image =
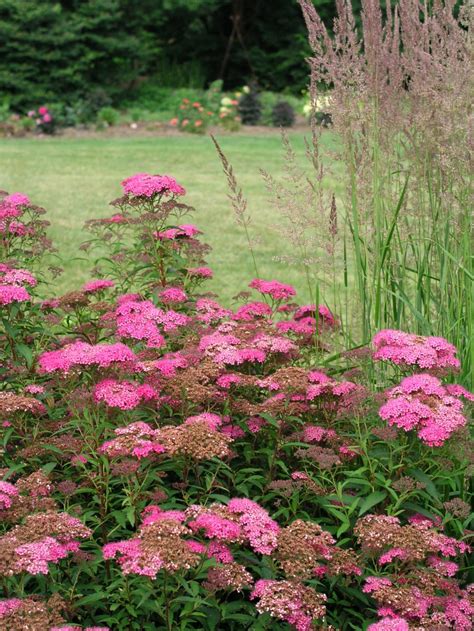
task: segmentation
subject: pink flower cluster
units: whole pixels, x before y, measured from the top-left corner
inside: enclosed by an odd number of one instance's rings
[[[320,371],[310,371],[308,374],[308,380],[309,384],[306,391],[306,399],[312,401],[315,399],[324,395],[329,395],[337,397],[342,397],[355,391],[357,387],[355,383],[348,381],[339,382],[329,377],[324,373]]]
[[[313,621],[322,618],[325,612],[324,602],[326,598],[324,594],[319,594],[300,584],[289,581],[279,581],[271,579],[261,579],[256,582],[250,597],[252,599],[259,598],[256,608],[260,613],[268,612],[273,617],[286,621],[298,631],[310,631],[313,627]]]
[[[104,289],[113,287],[115,284],[113,281],[104,279],[97,279],[89,281],[82,286],[82,291],[86,293],[95,293],[104,290]]]
[[[183,224],[175,228],[170,228],[163,231],[154,233],[154,237],[160,240],[173,240],[191,238],[195,236],[201,232],[194,224]]]
[[[72,552],[77,552],[80,544],[79,540],[91,536],[91,530],[83,525],[80,520],[65,513],[57,513],[52,511],[28,515],[22,524],[16,526],[0,538],[0,545],[8,560],[9,568],[7,573],[11,575],[26,572],[33,574],[49,574],[49,563],[57,563]]]
[[[290,285],[284,284],[278,281],[274,280],[267,281],[262,279],[253,279],[248,286],[255,289],[264,295],[268,295],[276,302],[287,301],[292,297],[296,295],[296,290]]]
[[[141,384],[128,381],[124,381],[120,382],[113,379],[106,379],[98,383],[94,389],[94,399],[98,402],[105,402],[108,406],[118,408],[122,410],[130,410],[135,408],[143,402],[150,401],[157,398],[157,392],[153,387],[147,384]]]
[[[231,311],[224,308],[215,301],[205,298],[201,298],[197,300],[196,305],[197,319],[206,324],[210,324],[218,322],[232,315]]]
[[[34,118],[37,125],[49,124],[53,121],[53,117],[49,110],[47,106],[40,106],[37,111],[33,110],[28,111],[27,116],[30,118]]]
[[[405,619],[395,616],[394,617],[390,616],[391,617],[385,617],[377,622],[370,625],[367,629],[367,631],[411,631],[408,623]]]
[[[179,313],[170,309],[165,311],[155,306],[152,302],[147,300],[141,301],[136,300],[132,298],[121,302],[115,312],[117,328],[117,333],[120,337],[138,340],[145,341],[148,348],[160,348],[165,345],[165,340],[162,334],[158,328],[158,324],[162,326],[165,332],[171,331],[184,326],[189,322],[189,318],[186,314]]]
[[[25,195],[21,193],[14,193],[4,197],[0,202],[0,220],[16,217],[20,216],[23,212],[23,207],[30,206],[30,199]]]
[[[0,305],[7,305],[16,302],[25,302],[31,299],[29,293],[23,285],[28,285],[32,287],[36,286],[37,282],[34,276],[28,270],[22,269],[13,269],[6,265],[0,265]]]
[[[76,552],[79,548],[79,542],[75,541],[67,541],[63,543],[52,537],[45,537],[45,538],[35,542],[21,545],[15,549],[15,553],[19,558],[16,563],[17,571],[24,571],[34,575],[41,574],[48,574],[49,570],[49,562],[58,563],[61,559],[65,558],[72,552]]]
[[[175,303],[179,304],[184,302],[188,299],[185,291],[178,287],[169,287],[159,292],[159,296],[162,302],[166,304]]]
[[[26,302],[30,300],[30,296],[28,292],[24,287],[20,287],[16,285],[0,285],[0,305],[8,305],[14,302]]]
[[[187,273],[191,278],[204,279],[209,279],[213,277],[213,272],[211,268],[205,267],[196,267],[192,268],[188,268]]]
[[[114,364],[132,363],[136,363],[136,357],[132,350],[126,345],[121,343],[92,345],[81,341],[77,341],[58,350],[45,352],[39,358],[38,362],[40,372],[47,373],[58,371],[66,373],[75,367],[82,366],[98,366],[102,368],[106,368]]]
[[[233,318],[239,321],[251,321],[257,318],[269,318],[272,314],[272,310],[270,306],[265,303],[256,301],[248,303],[238,308]]]
[[[185,189],[177,183],[177,181],[172,177],[164,175],[153,175],[146,173],[138,173],[123,180],[121,184],[125,194],[131,195],[135,197],[140,197],[151,198],[164,195],[168,196],[173,195],[180,196],[185,194]]]
[[[256,552],[266,555],[270,554],[277,548],[277,539],[280,529],[277,523],[268,515],[267,511],[251,500],[244,498],[233,498],[227,506],[216,504],[206,507],[195,505],[189,507],[186,511],[186,516],[189,520],[188,527],[195,533],[200,533],[208,538],[229,543],[247,543]]]
[[[375,360],[390,361],[399,366],[417,367],[423,370],[434,370],[459,369],[461,362],[455,357],[456,348],[442,337],[425,337],[400,331],[387,329],[381,331],[374,336],[373,341],[375,351],[373,356]]]
[[[4,618],[22,606],[22,600],[17,598],[13,598],[0,601],[0,618]]]
[[[291,332],[297,335],[306,336],[314,335],[317,329],[321,330],[325,328],[334,328],[337,323],[335,318],[329,309],[324,305],[307,305],[298,308],[294,314],[293,319],[276,323],[278,330],[285,333]]]
[[[34,287],[37,285],[37,281],[35,277],[28,270],[24,269],[14,269],[5,267],[5,269],[1,269],[0,272],[2,275],[0,278],[0,283],[8,285],[13,285],[20,286],[24,284]]]
[[[18,492],[17,488],[13,485],[5,481],[0,480],[0,510],[4,510],[9,508],[12,504],[12,498],[18,496]]]
[[[419,374],[403,379],[399,385],[388,391],[388,400],[379,410],[380,417],[390,425],[394,425],[406,431],[415,430],[420,439],[430,446],[441,446],[458,429],[466,425],[467,420],[463,414],[463,404],[459,398],[449,393],[448,389],[435,377],[428,374]]]
[[[256,334],[251,340],[243,341],[231,332],[227,332],[235,322],[220,326],[211,334],[202,336],[198,348],[207,356],[211,357],[215,363],[221,366],[228,365],[233,366],[242,364],[246,362],[259,364],[264,363],[269,355],[276,354],[288,355],[297,352],[297,348],[288,338],[276,335]]]
[[[228,510],[233,514],[238,515],[240,525],[244,534],[253,550],[261,554],[268,555],[277,547],[277,536],[280,529],[276,521],[270,518],[266,510],[261,507],[255,502],[246,498],[233,498],[228,505]]]
[[[114,433],[118,437],[108,441],[103,444],[100,449],[101,453],[106,453],[109,457],[126,456],[133,456],[139,458],[147,457],[153,454],[160,454],[165,452],[165,448],[159,441],[158,431],[153,429],[147,424],[143,422],[138,422],[130,424],[126,427],[114,429]]]

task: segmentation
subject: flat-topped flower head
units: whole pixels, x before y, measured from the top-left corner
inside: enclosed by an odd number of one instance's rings
[[[374,336],[373,343],[375,350],[373,357],[375,360],[390,361],[399,366],[414,367],[424,370],[443,370],[450,369],[459,370],[460,362],[455,356],[457,351],[454,345],[450,344],[446,339],[439,337],[425,337],[396,330],[387,329],[381,331]]]
[[[156,196],[180,196],[185,194],[185,189],[172,177],[165,175],[153,175],[146,173],[138,173],[124,180],[121,184],[125,194],[135,197],[139,197],[152,198]]]
[[[142,384],[125,381],[120,382],[113,379],[106,379],[97,384],[94,389],[94,399],[98,402],[105,402],[108,406],[126,410],[130,410],[135,408],[143,402],[150,401],[157,397],[157,393],[152,387],[147,384]]]
[[[192,278],[205,279],[209,279],[213,277],[213,270],[208,267],[197,267],[193,268],[189,268],[187,271],[188,276]]]
[[[11,304],[15,302],[26,302],[30,300],[30,296],[27,290],[23,287],[15,285],[4,285],[0,284],[0,305],[7,305]]]
[[[6,196],[2,201],[6,204],[17,207],[22,206],[27,206],[31,204],[29,197],[22,193],[16,192]]]
[[[78,366],[98,366],[104,368],[108,367],[116,363],[123,363],[128,362],[135,363],[136,357],[132,350],[123,343],[105,344],[92,345],[87,343],[78,341],[65,346],[59,350],[46,352],[39,357],[39,368],[40,372],[50,373],[56,371],[67,372],[72,368]]]
[[[287,301],[292,297],[296,295],[296,290],[290,285],[284,284],[276,280],[269,280],[269,281],[257,278],[252,280],[248,286],[255,289],[264,295],[269,295],[275,302]]]
[[[25,195],[21,193],[14,193],[7,196],[0,200],[0,219],[6,219],[15,217],[19,217],[23,212],[23,208],[29,206],[30,202],[29,198]]]
[[[112,280],[102,279],[97,279],[89,281],[82,286],[82,291],[86,293],[94,293],[112,287],[116,284]]]
[[[325,602],[328,598],[323,594],[321,594],[299,582],[293,581],[266,579],[261,579],[256,582],[250,597],[252,599],[259,598],[256,609],[261,613],[268,613],[273,617],[287,622],[298,631],[309,631],[314,627],[312,622],[322,618],[326,611]]]
[[[166,304],[170,304],[175,303],[177,304],[185,302],[187,298],[186,292],[182,289],[178,287],[169,287],[159,292],[159,296],[162,302]]]
[[[0,284],[10,285],[21,286],[25,284],[34,287],[37,285],[37,281],[31,272],[25,269],[12,269],[8,268],[0,277]]]
[[[193,224],[183,224],[175,228],[169,228],[163,231],[154,233],[154,237],[160,240],[171,240],[188,239],[192,238],[198,234],[201,234],[201,231]]]
[[[430,446],[440,446],[458,429],[466,425],[468,421],[463,414],[463,403],[457,396],[450,394],[448,389],[442,385],[439,379],[429,374],[419,374],[403,379],[399,385],[388,392],[388,401],[379,409],[379,416],[392,426],[394,425],[406,431],[415,430],[421,440]]]

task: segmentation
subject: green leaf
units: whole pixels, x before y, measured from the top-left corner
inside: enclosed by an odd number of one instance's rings
[[[359,517],[365,513],[371,509],[371,508],[380,503],[387,497],[387,491],[375,491],[365,498],[362,503],[359,510]]]
[[[33,354],[30,347],[24,344],[20,343],[19,343],[15,345],[16,351],[26,360],[28,368],[29,367],[31,367],[33,363]]]

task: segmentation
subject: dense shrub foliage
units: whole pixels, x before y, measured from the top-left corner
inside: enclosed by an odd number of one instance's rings
[[[92,238],[83,248],[91,253],[98,242],[107,244],[108,254],[95,262],[94,279],[60,297],[47,296],[52,287],[42,282],[42,255],[49,246],[40,210],[23,194],[3,195],[0,204],[2,263],[0,269],[1,349],[2,390],[0,394],[1,436],[3,452],[0,487],[2,598],[0,602],[0,628],[9,630],[106,629],[120,630],[355,629],[441,629],[470,630],[474,609],[468,585],[470,517],[468,478],[473,469],[466,424],[473,395],[452,380],[460,367],[456,348],[443,338],[382,329],[369,345],[344,351],[340,319],[325,304],[297,305],[295,288],[275,280],[254,278],[236,308],[224,308],[204,287],[213,272],[204,264],[207,250],[199,229],[185,218],[193,209],[184,203],[185,189],[171,176],[140,173],[125,179],[111,216],[89,222]]]
[[[296,0],[272,0],[271,4],[250,0],[60,0],[0,0],[0,93],[9,97],[14,111],[21,112],[35,107],[40,101],[57,102],[83,109],[93,108],[97,95],[114,100],[114,105],[140,97],[140,86],[181,88],[186,87],[202,88],[217,78],[225,79],[228,87],[237,87],[253,76],[265,89],[297,93],[306,86],[307,76],[304,60],[309,52],[304,25]],[[334,3],[323,0],[314,1],[330,23],[335,12]]]

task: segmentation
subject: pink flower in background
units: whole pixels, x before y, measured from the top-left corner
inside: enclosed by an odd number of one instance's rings
[[[161,240],[166,239],[173,240],[181,238],[191,238],[202,232],[193,224],[183,224],[175,228],[170,228],[161,232],[158,232],[154,234],[156,238]]]
[[[262,318],[271,316],[272,310],[270,306],[265,303],[261,302],[250,302],[238,308],[234,316],[233,316],[235,320],[246,321],[251,321],[256,318]]]
[[[188,275],[192,277],[198,278],[209,279],[213,277],[213,272],[210,268],[206,267],[197,267],[195,268],[189,268],[188,271]]]
[[[108,288],[112,287],[116,284],[111,280],[99,279],[89,281],[83,285],[82,290],[86,293],[94,293],[102,290]]]
[[[25,206],[29,206],[31,202],[28,196],[24,194],[16,192],[6,196],[3,200],[3,203],[14,207]]]
[[[38,113],[42,116],[46,115],[48,112],[48,108],[46,106],[42,106],[38,108]]]
[[[49,113],[45,113],[42,117],[42,119],[44,123],[48,123],[52,121],[52,117]]]
[[[286,301],[296,295],[296,290],[291,285],[287,285],[275,280],[268,281],[261,279],[253,279],[249,285],[249,287],[253,288],[265,295],[269,295],[274,301]]]
[[[137,197],[142,197],[151,198],[157,195],[185,195],[185,189],[177,183],[175,179],[169,176],[163,175],[151,175],[147,173],[138,173],[122,181],[122,187],[125,193]]]

